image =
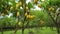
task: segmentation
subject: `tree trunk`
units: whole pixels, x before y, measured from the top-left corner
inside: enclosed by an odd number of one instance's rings
[[[50,25],[50,28],[53,32],[53,27],[54,26]]]
[[[16,25],[16,28],[14,34],[16,34],[17,30],[19,29],[19,25],[18,24],[20,21],[20,17],[18,17],[18,21]]]
[[[3,34],[3,31],[0,32]]]
[[[22,34],[24,34],[24,28],[22,28]]]
[[[1,27],[1,33],[3,34],[3,29]]]
[[[18,29],[18,28],[17,26],[14,32],[14,34],[16,34],[16,33]]]
[[[23,18],[24,18],[22,26],[22,34],[24,34],[24,29],[25,29],[24,25],[26,18],[25,16],[26,10],[25,6],[26,8],[26,0],[23,1],[23,7],[22,5],[23,9],[24,12],[23,13]]]
[[[57,30],[58,34],[60,34],[60,31],[59,30],[60,26],[58,24],[57,26]]]

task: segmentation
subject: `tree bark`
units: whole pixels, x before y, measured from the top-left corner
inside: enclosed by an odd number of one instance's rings
[[[1,33],[3,34],[3,30],[1,26]]]
[[[15,28],[14,34],[16,34],[16,33],[19,28],[18,24],[20,20],[20,17],[18,17],[18,21],[16,25],[16,30]]]
[[[23,18],[24,18],[22,26],[22,34],[24,34],[24,29],[25,29],[24,25],[26,18],[25,16],[26,10],[25,6],[26,8],[26,0],[24,0],[23,3]]]

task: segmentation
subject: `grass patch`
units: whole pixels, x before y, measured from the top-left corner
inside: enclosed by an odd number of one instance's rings
[[[42,30],[39,28],[31,28],[30,30],[34,32],[34,34],[57,34],[56,28],[54,28],[53,32],[48,26],[47,30],[44,26]],[[5,31],[4,34],[13,34],[14,31]],[[25,29],[24,34],[28,34],[29,33],[29,29]],[[16,34],[22,34],[22,30],[18,30]],[[1,34],[1,31],[0,33]]]

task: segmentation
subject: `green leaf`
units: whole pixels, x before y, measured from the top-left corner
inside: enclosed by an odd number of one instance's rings
[[[29,1],[28,5],[29,9],[33,8],[32,2],[31,4]]]
[[[10,1],[15,8],[16,4],[15,0],[10,0]]]
[[[9,0],[5,0],[8,2],[9,2]]]
[[[0,4],[2,1],[3,0],[0,0]]]

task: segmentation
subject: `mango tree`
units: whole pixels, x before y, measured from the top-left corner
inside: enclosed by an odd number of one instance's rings
[[[27,5],[26,0],[20,0],[18,2],[15,2],[15,0],[0,0],[1,2],[0,2],[0,13],[4,18],[6,15],[9,15],[11,13],[13,14],[13,17],[15,17],[18,21],[15,26],[16,26],[16,28],[14,34],[17,32],[18,29],[19,29],[20,24],[22,24],[22,34],[24,34],[24,29],[25,29],[25,26],[24,25],[26,20],[29,22],[30,21],[30,19],[33,19],[34,17],[33,15],[30,15],[30,10],[31,10],[31,8],[35,8],[32,6],[37,5],[39,8],[42,8],[44,11],[46,11],[52,19],[55,25],[56,24],[57,32],[58,32],[58,34],[60,33],[59,31],[59,23],[57,22],[58,21],[58,18],[60,13],[59,10],[60,10],[59,6],[60,7],[60,4],[59,4],[60,2],[59,0],[47,0],[46,1],[44,0],[43,2],[42,0],[31,0],[31,2],[30,2]],[[23,18],[22,22],[21,22],[21,18]],[[29,25],[29,23],[27,23]],[[31,2],[33,2],[31,3]]]
[[[44,8],[45,10],[51,18],[54,23],[56,26],[58,34],[60,34],[59,27],[60,29],[58,21],[59,17],[58,19],[60,12],[59,13],[60,8],[59,10],[60,4],[59,5],[60,1],[58,0],[46,0],[48,1],[44,1],[43,5],[44,3]]]

